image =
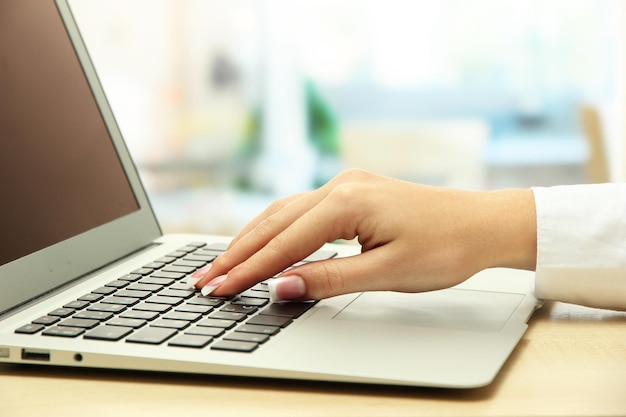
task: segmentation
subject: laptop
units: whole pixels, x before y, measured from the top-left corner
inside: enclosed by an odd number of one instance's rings
[[[0,227],[2,239],[0,258],[0,362],[88,368],[100,368],[374,384],[463,388],[490,385],[527,329],[527,321],[540,303],[532,294],[533,273],[504,269],[487,270],[451,289],[419,294],[373,292],[352,294],[311,302],[273,303],[269,300],[266,281],[232,298],[205,297],[187,286],[184,278],[217,257],[228,245],[229,237],[201,235],[163,235],[93,67],[67,0],[3,0],[0,4],[0,180]],[[302,262],[358,254],[359,246],[329,243]]]

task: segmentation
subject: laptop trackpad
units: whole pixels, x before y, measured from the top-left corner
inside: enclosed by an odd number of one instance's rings
[[[432,292],[414,294],[387,292],[371,292],[363,293],[336,315],[333,319],[397,325],[404,325],[490,332],[496,332],[501,329],[524,298],[524,294],[491,292],[475,290],[457,289],[446,289]]]

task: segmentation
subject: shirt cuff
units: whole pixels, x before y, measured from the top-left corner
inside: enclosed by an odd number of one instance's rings
[[[532,188],[535,200],[537,219],[537,257],[535,291],[537,297],[603,308],[626,309],[626,184],[595,184],[593,185],[580,185]]]

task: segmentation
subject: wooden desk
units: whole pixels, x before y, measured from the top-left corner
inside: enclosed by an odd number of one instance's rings
[[[261,380],[116,371],[88,370],[6,365],[0,366],[0,417],[50,416],[72,417],[127,416],[166,416],[274,416],[535,416],[565,415],[570,416],[626,416],[626,313],[590,309],[559,303],[549,303],[530,321],[530,329],[494,383],[487,388],[466,391]]]

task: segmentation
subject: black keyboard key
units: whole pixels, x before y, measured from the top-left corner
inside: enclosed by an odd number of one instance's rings
[[[255,350],[259,345],[256,343],[238,341],[226,340],[221,340],[211,345],[211,349],[216,350],[230,351],[239,352],[251,352]]]
[[[175,306],[175,311],[183,312],[196,313],[205,314],[213,310],[213,308],[209,306],[195,305],[184,304],[176,307]]]
[[[99,340],[110,341],[116,341],[120,340],[130,334],[133,330],[132,328],[124,327],[112,326],[104,325],[90,331],[84,335],[85,339]]]
[[[81,301],[94,302],[98,301],[103,298],[103,295],[95,293],[88,293],[90,294],[85,294],[77,299]]]
[[[86,311],[82,311],[77,313],[73,315],[73,318],[88,319],[92,320],[105,321],[113,317],[113,313],[109,312],[99,311],[92,311],[88,310]]]
[[[193,296],[194,296],[195,292],[194,290],[186,289],[175,289],[167,288],[160,292],[159,291],[159,296],[172,297],[185,298],[189,298]]]
[[[117,279],[119,280],[131,282],[134,282],[142,278],[142,275],[136,274],[127,274]]]
[[[206,264],[211,262],[215,260],[217,256],[213,255],[205,255],[195,254],[191,254],[181,259],[184,261],[201,262],[202,262]]]
[[[101,303],[108,304],[113,304],[125,306],[132,306],[138,303],[140,299],[129,297],[122,297],[115,295],[116,296],[111,296],[101,301]]]
[[[160,313],[166,312],[172,308],[172,306],[167,304],[149,303],[143,303],[133,307],[133,310],[140,311],[144,311]]]
[[[159,295],[154,295],[146,300],[145,299],[146,303],[159,304],[164,304],[172,306],[178,305],[178,304],[182,303],[183,299],[178,297],[163,296]]]
[[[161,319],[156,320],[149,325],[155,327],[160,327],[174,329],[181,330],[189,326],[189,322],[180,320],[173,320],[165,319],[161,318]]]
[[[100,323],[98,320],[94,320],[77,318],[69,318],[59,323],[58,326],[67,327],[74,327],[78,328],[91,329],[95,327]]]
[[[33,324],[49,325],[54,324],[60,320],[60,318],[59,317],[51,316],[43,316],[39,318],[32,321]]]
[[[238,341],[251,342],[261,344],[269,340],[270,336],[262,334],[250,333],[246,333],[240,332],[234,331],[236,332],[229,333],[228,335],[224,336],[224,340],[231,340]]]
[[[108,326],[115,326],[126,327],[136,329],[142,327],[146,324],[146,320],[127,318],[117,317],[110,320],[105,324]]]
[[[231,301],[232,304],[243,305],[253,306],[260,307],[266,305],[268,302],[268,300],[263,298],[258,298],[242,297],[238,296]]]
[[[191,291],[193,296],[197,291],[191,286],[183,280],[180,281],[176,282],[168,287],[168,289],[176,290]]]
[[[186,304],[193,305],[201,305],[205,306],[218,307],[224,303],[224,300],[222,299],[210,297],[199,296],[195,296],[186,301]]]
[[[125,287],[128,285],[129,285],[129,281],[121,280],[118,279],[105,284],[105,287],[117,288],[117,289]]]
[[[121,297],[126,297],[142,299],[149,297],[152,293],[153,292],[147,291],[124,289],[124,290],[117,291],[116,296]]]
[[[124,305],[118,304],[114,304],[98,303],[92,305],[87,308],[88,311],[97,311],[113,313],[118,313],[122,311],[126,308]]]
[[[196,270],[202,267],[207,263],[203,261],[198,261],[188,260],[185,258],[183,259],[178,261],[173,264],[173,266],[188,267],[192,268]]]
[[[244,314],[249,315],[257,311],[258,309],[257,307],[253,306],[244,305],[240,305],[228,303],[229,304],[227,304],[220,308],[220,311],[227,312],[240,313]]]
[[[135,309],[131,309],[133,310],[128,310],[120,314],[119,317],[123,318],[134,319],[145,320],[149,321],[154,319],[159,316],[159,312],[149,311],[139,311]]]
[[[157,261],[144,265],[144,268],[148,268],[154,270],[162,268],[165,264],[166,263],[156,262]]]
[[[40,331],[45,328],[45,326],[41,324],[30,323],[22,326],[15,330],[15,333],[24,334],[34,334]]]
[[[264,325],[244,324],[236,329],[237,332],[250,333],[255,333],[268,335],[272,336],[276,334],[280,331],[279,327]]]
[[[239,297],[246,298],[259,298],[268,299],[270,298],[269,293],[270,292],[252,290],[250,289],[239,294]]]
[[[170,312],[163,316],[164,319],[173,320],[181,320],[190,322],[194,322],[198,320],[202,317],[202,315],[198,313],[187,312],[173,311],[174,312]]]
[[[76,300],[71,302],[64,305],[63,307],[65,308],[69,308],[73,309],[78,310],[82,309],[89,305],[89,301],[80,300]]]
[[[168,328],[158,327],[146,327],[130,335],[126,340],[127,342],[134,343],[152,344],[157,345],[163,343],[177,333],[177,330]]]
[[[204,246],[206,246],[206,243],[202,242],[190,242],[181,248],[177,249],[186,252],[192,252]]]
[[[183,266],[177,266],[177,264],[173,264],[165,267],[161,270],[165,273],[179,273],[184,275],[189,274],[194,272],[198,268],[193,267]],[[156,276],[156,274],[153,275]]]
[[[138,283],[143,284],[149,284],[156,285],[167,286],[173,283],[176,280],[169,278],[147,277],[146,278],[142,278]]]
[[[203,247],[207,245],[206,242],[196,241],[192,242],[191,242],[186,245],[188,247],[192,247],[195,249]]]
[[[42,335],[51,336],[62,337],[66,337],[71,338],[79,336],[85,332],[85,328],[69,327],[60,327],[56,326],[47,329],[42,332]]]
[[[208,256],[214,256],[216,257],[221,255],[224,251],[214,250],[213,250],[209,248],[203,248],[193,253],[195,254],[193,255]]]
[[[261,311],[261,314],[266,315],[285,316],[295,318],[299,317],[307,311],[317,303],[314,302],[286,302],[282,303],[273,303],[271,304]]]
[[[158,258],[155,262],[163,263],[164,264],[168,264],[175,261],[178,258],[169,256],[163,256],[165,257]]]
[[[168,344],[170,346],[180,347],[197,348],[202,348],[208,345],[213,339],[212,337],[208,336],[187,334],[183,334],[176,337],[169,341]]]
[[[269,288],[267,283],[265,282],[261,282],[252,287],[250,290],[255,291],[265,292],[269,292]]]
[[[214,337],[218,337],[225,333],[225,331],[223,328],[213,327],[209,327],[196,326],[186,329],[184,333],[187,334],[201,335]]]
[[[131,272],[131,274],[140,275],[144,276],[147,275],[151,274],[155,269],[159,269],[158,268],[154,268],[142,267]]]
[[[288,325],[292,322],[292,319],[288,317],[282,316],[258,315],[246,321],[246,324],[266,326],[286,327]]]
[[[164,270],[162,271],[158,271],[149,276],[152,277],[157,278],[161,278],[177,280],[180,279],[186,276],[186,273],[178,272],[168,272]]]
[[[204,246],[201,250],[204,251],[214,251],[219,253],[224,252],[227,250],[229,244],[228,243],[214,242],[215,243],[208,244]]]
[[[93,293],[105,295],[109,295],[115,292],[116,290],[116,288],[112,287],[108,287],[104,286],[106,287],[100,287],[92,291]]]
[[[243,320],[248,317],[247,316],[246,314],[240,313],[220,311],[215,311],[210,314],[209,314],[208,318],[213,319],[231,320],[234,321],[238,322]]]
[[[207,318],[197,322],[198,327],[199,326],[212,327],[216,327],[225,329],[229,329],[235,326],[236,322],[231,320],[217,319],[213,319]]]
[[[162,285],[136,283],[135,283],[126,288],[129,290],[136,291],[141,291],[156,292],[162,289],[163,287]]]
[[[74,309],[66,308],[58,308],[48,313],[48,315],[53,316],[64,317],[68,317],[74,313],[75,311]]]

